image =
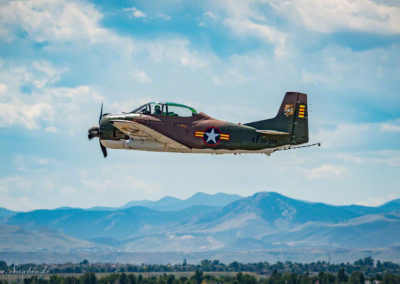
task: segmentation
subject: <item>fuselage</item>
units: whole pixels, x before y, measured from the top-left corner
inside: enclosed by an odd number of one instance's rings
[[[244,125],[227,122],[215,119],[210,117],[204,113],[200,113],[185,117],[156,114],[122,113],[107,114],[102,117],[100,122],[99,133],[100,143],[105,147],[115,149],[126,149],[165,152],[204,153],[224,154],[227,153],[261,153],[270,154],[276,149],[290,145],[290,136],[286,135],[266,135],[258,132],[256,128]],[[128,135],[116,128],[111,122],[115,120],[123,120],[136,122],[152,129],[165,136],[170,138],[188,148],[182,149],[170,148],[155,139],[141,135],[139,131],[137,135]]]

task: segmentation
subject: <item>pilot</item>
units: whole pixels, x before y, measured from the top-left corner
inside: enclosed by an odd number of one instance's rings
[[[154,115],[155,114],[161,114],[161,109],[160,105],[155,105]]]

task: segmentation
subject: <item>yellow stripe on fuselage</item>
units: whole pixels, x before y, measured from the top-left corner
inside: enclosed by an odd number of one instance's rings
[[[203,137],[204,136],[204,132],[199,131],[195,131],[195,132],[194,136],[197,137]]]
[[[225,140],[230,140],[230,134],[221,134],[220,137],[220,139]]]

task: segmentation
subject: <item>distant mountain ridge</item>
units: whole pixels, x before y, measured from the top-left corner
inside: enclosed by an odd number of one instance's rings
[[[244,198],[244,197],[239,195],[222,193],[210,194],[198,192],[186,199],[181,199],[170,196],[166,196],[160,199],[155,201],[147,200],[131,201],[119,207],[104,207],[98,206],[90,208],[88,210],[105,211],[112,211],[131,207],[140,206],[161,211],[177,211],[194,206],[204,205],[207,206],[215,206],[222,207],[234,201]]]
[[[354,205],[339,206],[298,200],[273,192],[260,192],[245,198],[235,195],[218,194],[212,195],[198,193],[185,200],[169,197],[156,201],[140,201],[136,203],[128,203],[121,208],[108,209],[81,209],[67,208],[51,210],[40,210],[16,213],[0,220],[0,226],[17,226],[29,232],[35,232],[44,227],[69,237],[65,242],[57,241],[59,250],[78,249],[77,240],[82,240],[82,247],[101,250],[108,249],[131,252],[156,252],[181,251],[185,252],[218,251],[235,251],[274,248],[285,248],[306,246],[311,247],[331,247],[359,249],[398,246],[400,242],[397,237],[400,233],[400,200],[394,200],[377,207],[370,207]],[[11,242],[12,234],[6,235],[0,233],[0,240]],[[130,206],[139,204],[143,206]],[[45,243],[40,247],[46,247]],[[55,249],[49,246],[49,250]],[[97,248],[92,245],[97,244]]]
[[[213,194],[209,194],[198,192],[188,198],[184,200],[169,196],[167,196],[157,201],[150,201],[146,200],[140,201],[132,201],[125,204],[122,208],[126,208],[134,206],[142,206],[153,209],[163,211],[176,211],[180,210],[194,206],[202,205],[213,206],[218,206],[222,207],[227,205],[237,200],[245,198],[242,196],[233,194],[219,193]]]
[[[4,217],[8,217],[16,213],[16,212],[9,210],[5,208],[0,208],[0,219]]]

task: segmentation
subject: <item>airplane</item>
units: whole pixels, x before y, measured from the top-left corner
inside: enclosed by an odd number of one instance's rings
[[[308,130],[308,120],[307,95],[299,92],[286,92],[278,112],[274,118],[256,121],[243,124],[227,122],[213,118],[202,112],[197,112],[194,108],[181,104],[169,102],[151,102],[143,105],[129,112],[103,114],[103,103],[101,107],[99,125],[91,127],[88,131],[89,140],[98,136],[104,158],[107,157],[107,148],[164,152],[190,153],[227,154],[261,153],[269,155],[276,151],[312,146],[316,145],[320,146],[320,143],[297,147],[297,145],[308,143],[309,139]]]

